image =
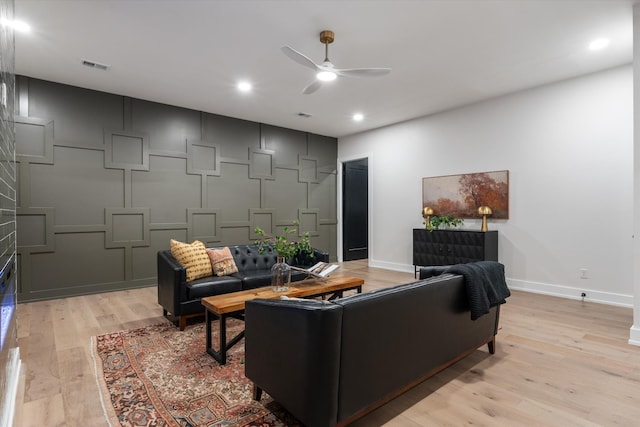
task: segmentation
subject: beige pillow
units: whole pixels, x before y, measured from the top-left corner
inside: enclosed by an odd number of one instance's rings
[[[172,256],[186,269],[186,280],[189,281],[212,275],[211,263],[206,251],[205,244],[197,240],[189,244],[170,239],[170,248]]]
[[[209,257],[214,274],[218,276],[222,276],[227,275],[238,272],[238,270],[231,253],[228,247],[225,247],[221,249],[208,249],[206,250]]]

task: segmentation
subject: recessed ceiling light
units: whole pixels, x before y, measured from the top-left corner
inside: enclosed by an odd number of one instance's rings
[[[605,48],[609,45],[610,41],[609,39],[604,38],[600,38],[592,41],[589,45],[589,49],[593,51],[600,50]]]
[[[252,90],[252,86],[249,82],[243,81],[242,81],[237,84],[237,86],[238,90],[242,92],[249,92]]]
[[[357,113],[353,115],[353,120],[356,121],[362,121],[364,117],[362,113]]]
[[[3,26],[7,26],[11,27],[15,30],[21,32],[29,32],[31,29],[29,25],[26,22],[18,20],[13,20],[1,19],[0,22]]]

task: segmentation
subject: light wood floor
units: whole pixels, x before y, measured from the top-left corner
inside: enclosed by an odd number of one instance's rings
[[[632,309],[608,306],[514,291],[502,309],[496,354],[492,356],[484,348],[356,422],[353,426],[563,426],[640,426],[640,347],[627,345],[632,318]],[[90,348],[90,336],[164,322],[161,309],[156,303],[156,288],[149,288],[23,304],[17,310],[19,342],[23,371],[14,426],[106,426],[96,384]],[[356,261],[343,264],[341,271],[365,279],[365,291],[413,280],[413,274],[400,273],[366,267],[366,262]],[[388,363],[403,363],[400,355]]]

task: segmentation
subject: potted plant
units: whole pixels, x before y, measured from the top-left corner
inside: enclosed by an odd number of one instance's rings
[[[269,235],[259,227],[254,228],[254,232],[263,238],[255,242],[259,247],[260,253],[263,253],[267,246],[271,247],[277,252],[277,261],[272,268],[272,286],[274,291],[286,291],[290,282],[291,270],[286,261],[291,259],[299,253],[306,253],[313,257],[313,250],[311,246],[310,237],[308,232],[304,233],[298,241],[290,240],[290,237],[297,234],[297,228],[290,228],[286,226],[283,229],[283,234],[277,235]],[[294,226],[299,227],[299,221],[294,221]]]
[[[426,224],[426,229],[430,231],[437,230],[441,227],[446,228],[454,228],[459,226],[463,224],[464,220],[459,218],[455,218],[449,215],[445,215],[441,216],[434,215],[429,217],[429,221]]]

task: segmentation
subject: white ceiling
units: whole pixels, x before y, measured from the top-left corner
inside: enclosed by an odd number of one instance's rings
[[[15,69],[17,74],[330,136],[339,137],[433,113],[508,93],[632,62],[632,4],[637,0],[517,0],[365,1],[131,0],[15,0],[15,17],[31,24],[32,32],[25,34],[16,33]],[[290,60],[279,49],[287,44],[319,63],[324,59],[324,47],[319,40],[320,30],[334,30],[337,39],[329,48],[329,58],[338,68],[387,67],[394,69],[390,75],[371,79],[340,78],[308,96],[300,92],[314,78],[313,71]],[[590,52],[586,46],[596,37],[609,37],[612,43],[604,51]],[[240,94],[234,86],[240,78],[251,81],[255,88],[251,94]],[[81,66],[82,58],[110,65],[106,72]],[[366,118],[357,124],[350,118],[354,112],[362,112]],[[313,115],[309,118],[298,117],[299,111]]]

